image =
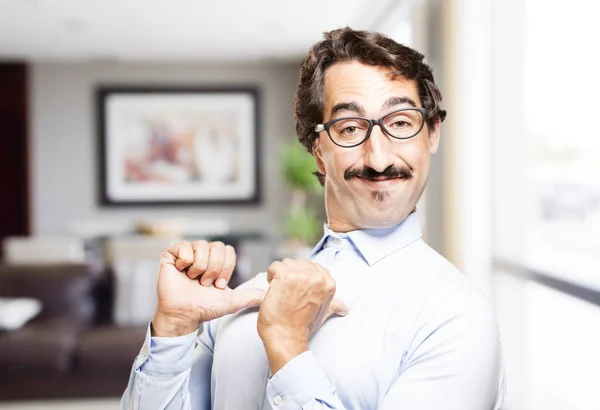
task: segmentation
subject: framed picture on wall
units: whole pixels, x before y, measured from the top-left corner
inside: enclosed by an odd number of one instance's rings
[[[105,86],[97,89],[99,149],[100,196],[102,205],[232,204],[259,203],[259,94],[257,88],[236,88],[110,87]]]

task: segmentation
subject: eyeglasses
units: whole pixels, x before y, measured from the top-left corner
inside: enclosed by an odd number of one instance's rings
[[[350,117],[338,118],[315,126],[314,131],[318,133],[326,131],[333,143],[341,147],[350,148],[355,147],[365,142],[370,136],[374,126],[379,125],[382,131],[389,136],[396,139],[403,140],[409,139],[415,136],[422,130],[425,120],[426,108],[410,108],[393,111],[378,119],[369,119],[358,117]]]

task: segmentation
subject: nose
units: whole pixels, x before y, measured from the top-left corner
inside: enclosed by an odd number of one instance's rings
[[[364,165],[370,167],[378,172],[382,172],[394,163],[392,144],[391,138],[383,132],[380,126],[374,125],[372,130],[371,135],[363,145],[365,151],[364,158]]]

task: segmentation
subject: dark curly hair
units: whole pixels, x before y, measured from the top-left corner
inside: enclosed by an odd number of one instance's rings
[[[415,81],[422,104],[427,111],[426,122],[429,128],[434,128],[439,120],[444,121],[447,112],[441,107],[442,97],[441,92],[435,84],[431,68],[424,62],[424,56],[417,51],[398,43],[382,34],[366,31],[358,31],[347,27],[324,33],[324,40],[314,44],[299,69],[299,81],[294,103],[296,129],[299,140],[310,153],[313,143],[318,135],[314,130],[315,125],[323,122],[324,88],[325,69],[336,63],[346,61],[357,61],[368,65],[390,67],[394,77],[399,76]],[[317,174],[321,182],[325,182],[322,175]]]

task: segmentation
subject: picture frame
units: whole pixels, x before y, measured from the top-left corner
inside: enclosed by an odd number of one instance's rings
[[[175,87],[171,86],[153,87],[99,86],[96,91],[99,161],[99,197],[102,206],[152,205],[255,204],[260,203],[260,138],[259,91],[257,87]]]

